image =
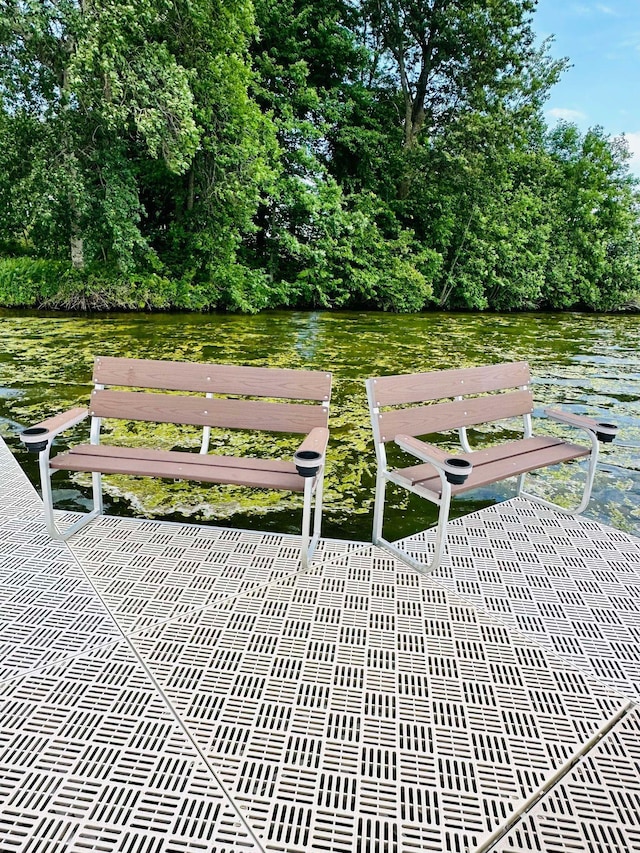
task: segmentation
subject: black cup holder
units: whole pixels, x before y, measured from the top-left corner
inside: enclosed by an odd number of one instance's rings
[[[44,427],[33,427],[23,430],[20,434],[20,438],[26,445],[30,452],[40,452],[47,448],[48,440],[39,440],[43,436],[48,434],[49,430]]]
[[[448,482],[452,484],[460,484],[464,483],[471,472],[472,468],[471,463],[464,459],[454,457],[446,460],[447,469],[453,468],[454,470],[445,470],[445,476]]]
[[[598,430],[596,433],[598,440],[604,443],[609,443],[614,440],[617,429],[617,425],[604,422],[598,422],[597,426],[607,431],[602,431]]]
[[[297,452],[294,456],[294,463],[299,474],[303,477],[312,477],[316,475],[318,471],[323,458],[322,454],[316,451],[307,450]]]

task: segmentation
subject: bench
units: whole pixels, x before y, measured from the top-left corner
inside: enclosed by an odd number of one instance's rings
[[[90,408],[76,408],[50,418],[22,432],[20,438],[30,450],[38,453],[46,526],[51,537],[65,540],[103,511],[102,474],[117,474],[157,477],[301,492],[303,499],[301,561],[306,568],[320,537],[325,453],[329,434],[327,429],[332,376],[329,372],[105,357],[95,358]],[[198,426],[203,428],[200,452],[114,446],[100,443],[102,420],[113,419]],[[293,433],[304,437],[292,459],[240,457],[210,454],[209,447],[212,428]],[[92,473],[93,510],[61,532],[54,521],[51,475],[58,470]],[[88,417],[91,421],[90,443],[77,445],[51,458],[53,438]]]
[[[366,382],[377,461],[373,542],[421,571],[433,571],[440,563],[444,552],[451,497],[512,477],[517,477],[517,494],[562,512],[580,514],[589,504],[598,456],[598,441],[612,441],[616,431],[616,426],[552,408],[544,409],[547,417],[566,425],[582,429],[588,438],[588,445],[576,444],[551,435],[534,435],[532,422],[533,404],[528,363],[519,362],[506,364],[405,375],[370,378]],[[383,522],[386,486],[389,481],[440,506],[434,552],[428,564],[416,559],[396,543],[383,538]],[[569,510],[524,491],[525,477],[528,472],[583,457],[590,457],[582,498],[578,506]],[[522,438],[475,450],[470,445],[467,428],[513,418],[521,419]],[[457,430],[461,452],[453,455],[419,438],[451,430]],[[386,447],[390,442],[415,459],[408,467],[388,467]]]

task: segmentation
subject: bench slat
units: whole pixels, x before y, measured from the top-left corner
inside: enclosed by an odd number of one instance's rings
[[[331,392],[331,374],[326,372],[275,368],[269,368],[122,358],[114,357],[97,357],[94,366],[94,382],[98,384],[182,391],[304,400],[329,401]]]
[[[513,363],[394,376],[378,377],[368,381],[373,383],[375,405],[380,406],[396,405],[423,402],[464,395],[470,395],[522,387],[530,383],[530,371],[527,362]]]
[[[98,390],[91,394],[90,415],[99,417],[205,426],[296,433],[307,433],[317,426],[326,427],[328,422],[328,410],[323,406],[288,403],[275,403],[259,401],[223,399],[211,399],[168,394],[156,394],[145,392]]]
[[[195,453],[172,451],[157,451],[133,448],[121,448],[105,446],[80,445],[51,459],[51,468],[81,472],[100,472],[104,474],[122,474],[132,476],[147,476],[189,480],[301,492],[304,487],[304,479],[297,474],[293,461],[214,456],[205,456]]]
[[[161,458],[165,461],[186,464],[198,464],[214,461],[217,466],[234,468],[251,468],[276,471],[283,473],[297,473],[293,460],[251,457],[225,456],[212,454],[208,455],[202,455],[196,452],[180,451],[170,451],[139,447],[125,447],[113,445],[99,445],[83,444],[76,446],[51,460],[52,467],[58,467],[53,463],[57,459],[62,459],[68,453],[80,453],[84,456],[109,459],[118,458],[146,461],[150,461]]]
[[[590,448],[570,443],[554,437],[539,436],[531,438],[518,440],[467,454],[459,454],[460,458],[466,459],[472,463],[473,469],[465,483],[451,485],[451,491],[453,495],[496,482],[541,468],[589,455]],[[395,470],[394,474],[413,485],[440,494],[441,490],[441,482],[433,466],[427,463]]]
[[[533,399],[530,391],[513,391],[506,393],[417,407],[380,413],[378,419],[381,441],[386,442],[393,441],[398,434],[421,436],[461,427],[491,422],[531,413],[533,409]]]

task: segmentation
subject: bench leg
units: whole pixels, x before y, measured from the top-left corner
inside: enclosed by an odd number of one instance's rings
[[[376,483],[374,510],[373,531],[372,542],[376,545],[383,541],[383,523],[386,488],[386,477],[379,471],[377,476]]]
[[[51,470],[49,466],[49,453],[46,451],[39,454],[39,464],[42,495],[46,529],[50,537],[56,539],[60,539],[60,534],[55,524],[53,512],[53,501],[51,477]]]
[[[100,472],[92,472],[92,487],[93,495],[94,511],[99,514],[103,513],[102,476]]]
[[[443,477],[441,500],[439,504],[439,512],[434,550],[430,561],[426,562],[418,560],[399,547],[397,543],[386,540],[383,536],[383,521],[386,484],[386,478],[379,474],[376,485],[376,497],[374,511],[373,544],[382,548],[423,574],[430,573],[436,570],[439,566],[446,546],[448,521],[451,498],[451,491],[450,486]]]
[[[322,471],[316,485],[315,494],[314,517],[314,521],[312,543],[311,547],[314,551],[320,537],[322,516],[323,500],[324,471]]]
[[[305,479],[302,525],[301,559],[302,568],[308,568],[320,538],[322,510],[324,470],[323,469],[315,479],[315,502],[314,498],[314,478],[310,477]],[[311,530],[311,512],[312,502],[314,502],[313,513],[313,530]]]
[[[103,512],[101,484],[101,474],[92,474],[94,506],[93,510],[86,514],[63,531],[60,531],[56,524],[53,509],[53,494],[51,478],[53,472],[49,464],[49,449],[39,453],[39,464],[44,514],[47,532],[52,539],[65,541],[76,532],[98,516]]]

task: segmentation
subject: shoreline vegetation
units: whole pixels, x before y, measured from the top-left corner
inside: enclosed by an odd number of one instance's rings
[[[630,173],[628,143],[596,126],[583,133],[570,122],[547,126],[543,105],[570,60],[555,60],[535,33],[535,0],[434,0],[294,0],[214,3],[210,0],[105,0],[99,4],[9,3],[0,23],[0,306],[75,311],[166,310],[257,312],[266,309],[360,309],[413,313],[425,310],[466,311],[581,310],[599,312],[640,310],[640,181]]]
[[[286,304],[268,297],[268,290],[262,301],[241,307],[220,304],[206,286],[194,288],[191,282],[177,280],[154,273],[125,273],[96,266],[78,270],[69,262],[20,257],[16,258],[0,257],[0,308],[84,313],[131,312],[206,312],[228,310],[253,314],[263,310],[313,310],[320,306],[301,302]],[[560,310],[600,313],[640,313],[640,291],[627,291],[605,307],[595,304],[574,303],[557,306],[552,303],[514,305],[506,312],[552,312]],[[412,313],[444,310],[436,301],[406,311],[393,305],[381,305],[374,302],[343,300],[336,310],[379,310]],[[480,310],[461,305],[459,311]],[[485,305],[481,310],[494,312],[493,306]]]

